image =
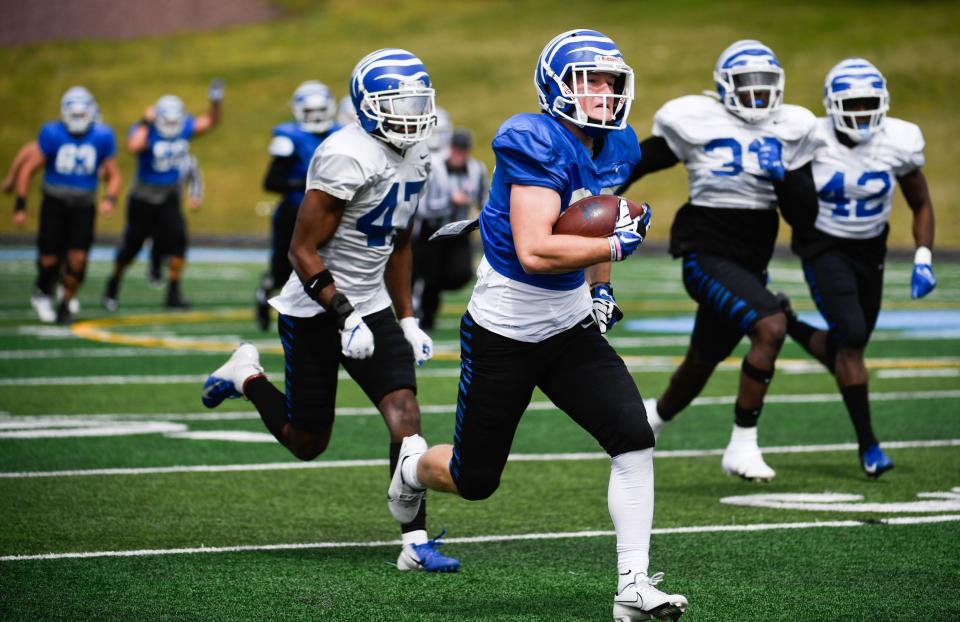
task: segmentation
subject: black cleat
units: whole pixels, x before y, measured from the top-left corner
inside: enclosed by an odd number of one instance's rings
[[[179,281],[171,281],[169,284],[165,304],[166,308],[186,310],[190,308],[190,304],[183,298],[180,289],[180,285]]]
[[[56,323],[60,325],[72,325],[73,317],[69,307],[69,301],[63,300],[57,308]]]
[[[118,309],[118,296],[120,281],[115,277],[113,277],[108,280],[102,300],[103,307],[108,311],[113,312]]]

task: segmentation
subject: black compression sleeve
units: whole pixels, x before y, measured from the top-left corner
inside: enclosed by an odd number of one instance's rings
[[[305,184],[305,179],[290,179],[290,172],[294,163],[294,158],[290,157],[274,157],[271,162],[263,184],[264,188],[269,191],[284,194],[300,190],[304,190]]]
[[[798,169],[786,172],[783,181],[773,183],[781,213],[793,229],[805,229],[813,226],[816,220],[819,207],[817,192],[812,173],[812,167],[809,163]]]
[[[636,181],[647,174],[671,167],[678,163],[679,159],[672,151],[663,137],[651,136],[640,142],[641,159],[626,182],[616,190],[616,194],[622,194]]]

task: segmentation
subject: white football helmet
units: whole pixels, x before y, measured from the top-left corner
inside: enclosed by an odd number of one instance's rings
[[[873,64],[863,58],[848,58],[835,65],[828,73],[825,80],[823,103],[827,113],[833,121],[836,131],[844,134],[857,143],[864,141],[881,128],[888,110],[890,98],[885,78]]]
[[[291,103],[293,114],[298,126],[304,131],[317,134],[325,133],[333,126],[337,110],[337,104],[330,89],[324,84],[318,81],[312,80],[303,83],[296,89]]]
[[[783,70],[773,51],[767,46],[756,40],[741,40],[734,43],[721,53],[717,61],[713,75],[720,100],[729,112],[751,123],[767,118],[782,103],[785,79]]]
[[[156,117],[154,123],[158,133],[165,138],[178,138],[183,131],[186,115],[184,104],[180,98],[174,95],[165,95],[158,99],[155,105],[155,109]]]
[[[339,125],[345,127],[349,125],[357,123],[357,118],[355,109],[351,97],[348,95],[340,99],[337,112],[336,121]]]
[[[445,109],[437,106],[436,111],[437,122],[431,134],[427,139],[427,145],[431,152],[438,153],[443,152],[449,148],[453,131],[453,126],[449,115]]]
[[[436,122],[435,91],[426,68],[420,59],[408,51],[394,48],[385,48],[367,55],[357,64],[352,73],[350,83],[350,93],[360,126],[371,135],[400,149],[404,149],[429,137]]]
[[[96,121],[99,114],[99,109],[90,91],[83,87],[75,86],[66,91],[61,100],[61,119],[71,134],[81,135],[87,132],[91,125]]]

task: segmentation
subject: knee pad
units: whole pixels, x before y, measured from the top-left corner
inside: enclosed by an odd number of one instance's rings
[[[623,405],[617,415],[614,427],[610,429],[606,438],[598,439],[604,449],[611,457],[628,452],[652,448],[655,444],[655,438],[646,417],[646,412],[642,402]]]
[[[498,489],[500,482],[500,474],[487,470],[475,470],[461,473],[460,477],[455,480],[456,485],[460,496],[466,500],[477,501],[489,498]]]
[[[741,366],[742,373],[749,378],[765,385],[769,385],[774,375],[775,370],[763,370],[754,366],[745,359],[744,359]]]

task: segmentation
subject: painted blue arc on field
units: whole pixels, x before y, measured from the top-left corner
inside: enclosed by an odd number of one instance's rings
[[[955,336],[960,338],[960,310],[899,310],[881,311],[877,324],[877,330],[894,331],[901,331],[916,335]],[[689,334],[693,331],[693,315],[679,316],[629,320],[622,323],[627,330],[635,332]],[[826,329],[826,323],[818,313],[804,312],[798,314],[802,320],[818,328]]]

